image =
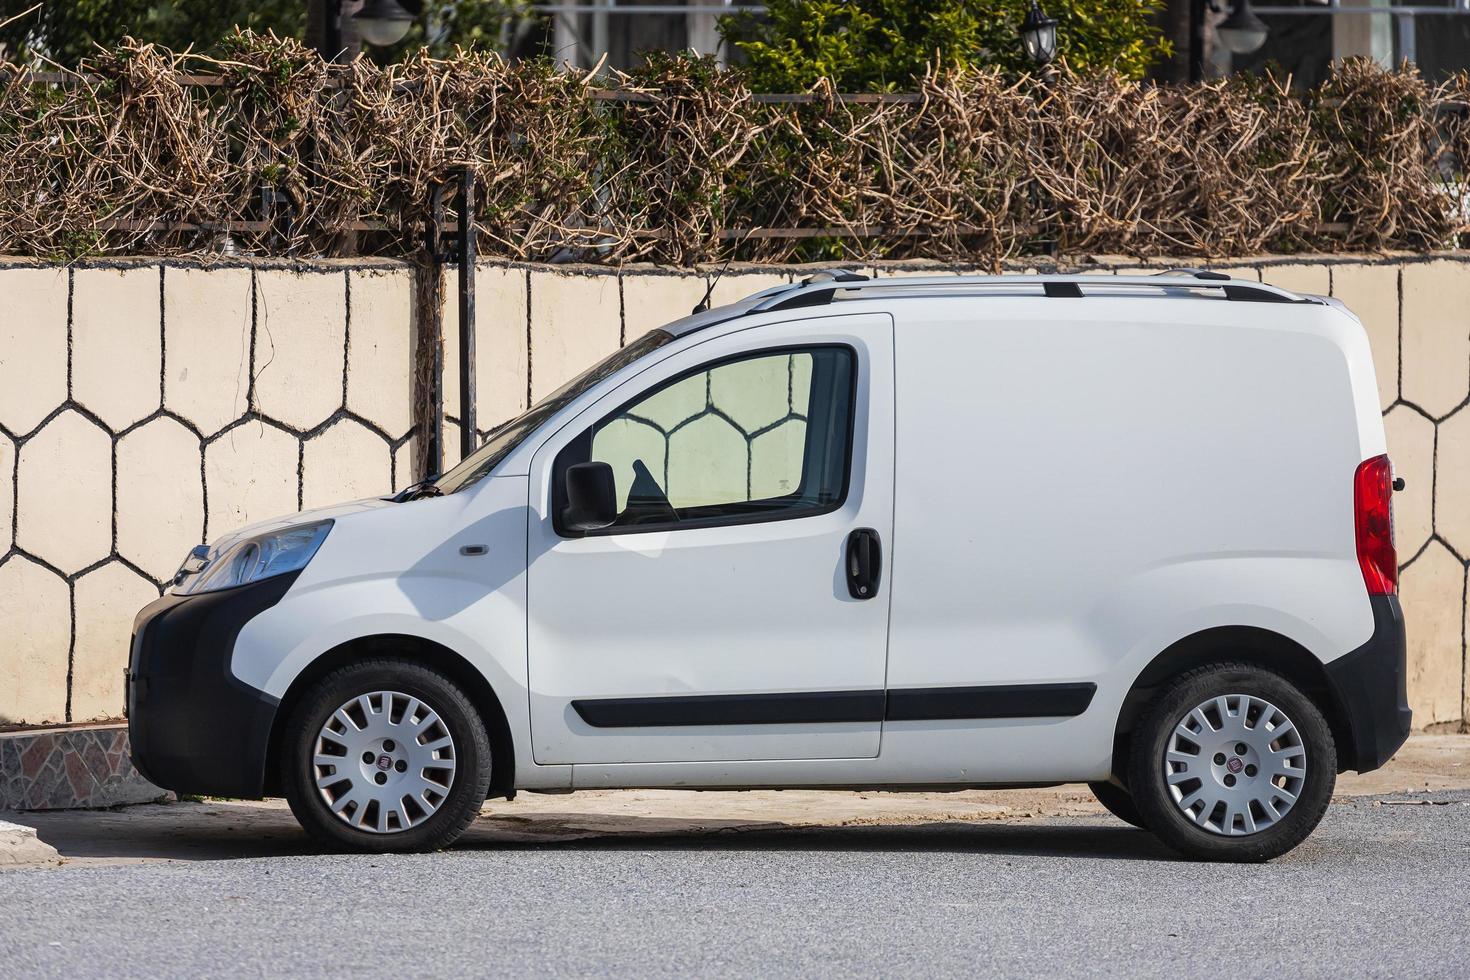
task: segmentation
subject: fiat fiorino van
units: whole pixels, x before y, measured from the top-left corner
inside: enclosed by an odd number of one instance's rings
[[[1365,330],[1338,302],[1208,273],[1124,276],[882,278],[826,273],[653,329],[504,425],[452,470],[400,493],[299,514],[243,529],[190,553],[168,593],[136,617],[128,681],[133,758],[149,779],[177,792],[242,797],[283,794],[305,829],[331,846],[368,851],[437,849],[461,835],[488,797],[592,787],[949,789],[1087,782],[1110,811],[1193,858],[1262,861],[1294,848],[1322,818],[1339,771],[1381,767],[1410,731],[1390,503],[1393,482]]]

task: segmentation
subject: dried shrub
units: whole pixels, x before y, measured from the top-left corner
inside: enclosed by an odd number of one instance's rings
[[[830,257],[969,255],[993,259],[1019,251],[1026,242],[1015,233],[1029,221],[1027,147],[1033,124],[1028,115],[1033,102],[1020,83],[1008,82],[994,71],[968,71],[925,82],[916,102],[855,102],[844,100],[827,86],[818,86],[811,104],[767,106],[770,121],[744,192],[742,230],[790,229],[841,234],[836,237],[754,239],[749,250],[759,258],[785,258],[804,241],[825,249]]]
[[[1449,203],[1448,208],[1455,238],[1470,234],[1470,72],[1462,71],[1447,79],[1434,94],[1435,120],[1438,137],[1434,146],[1434,171],[1439,189]]]
[[[1413,71],[1388,72],[1365,62],[1345,62],[1319,89],[1301,96],[1277,78],[1240,78],[1184,87],[1144,86],[1115,74],[1060,72],[1050,84],[979,68],[932,73],[903,96],[846,96],[824,83],[797,98],[753,96],[740,75],[696,59],[659,56],[631,75],[601,75],[471,53],[440,60],[422,53],[396,65],[327,65],[295,41],[241,33],[214,60],[131,43],[99,54],[77,72],[47,77],[0,64],[0,252],[64,257],[82,254],[212,252],[228,233],[235,247],[261,254],[416,253],[432,197],[467,169],[479,180],[481,251],[520,260],[652,261],[684,265],[726,259],[929,257],[980,263],[1040,252],[1225,255],[1275,250],[1436,249],[1466,231],[1466,160],[1470,158],[1470,75],[1431,88]]]
[[[1315,151],[1304,105],[1274,79],[1207,82],[1190,88],[1137,86],[1115,76],[1101,75],[1056,88],[1041,105],[1044,144],[1032,162],[1042,199],[1052,204],[1047,220],[1063,251],[1099,250],[1132,253],[1220,254],[1260,252],[1270,243],[1287,242],[1318,219],[1312,160]]]
[[[1341,239],[1347,248],[1386,248],[1433,249],[1445,243],[1454,225],[1449,203],[1435,179],[1435,144],[1434,93],[1415,71],[1385,72],[1367,59],[1355,58],[1342,62],[1315,95],[1312,120],[1322,155],[1319,161],[1323,219],[1343,225]]]

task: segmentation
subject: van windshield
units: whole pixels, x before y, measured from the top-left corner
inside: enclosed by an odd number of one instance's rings
[[[435,489],[444,494],[454,493],[474,485],[486,476],[530,434],[580,395],[612,374],[672,340],[674,336],[661,329],[655,329],[622,348],[558,388],[521,415],[508,421],[493,429],[479,448],[434,482]]]

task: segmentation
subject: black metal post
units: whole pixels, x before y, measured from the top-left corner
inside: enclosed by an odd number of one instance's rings
[[[1200,82],[1204,80],[1207,12],[1208,0],[1190,0],[1190,19],[1189,28],[1190,36],[1188,69],[1190,82]]]
[[[323,0],[322,6],[324,19],[322,27],[322,57],[329,62],[337,61],[343,49],[341,9],[341,0]]]
[[[433,354],[429,385],[432,404],[430,414],[430,431],[425,435],[428,442],[426,458],[426,475],[433,476],[443,472],[443,441],[444,421],[442,293],[436,291],[436,301],[430,314],[431,320],[428,341],[432,344]],[[431,196],[427,247],[434,277],[442,282],[442,267],[445,257],[442,244],[442,231],[444,223],[444,196],[448,185],[440,184],[435,187]]]
[[[466,457],[474,451],[478,442],[476,400],[476,348],[475,293],[476,242],[475,229],[475,180],[472,169],[466,167],[460,174],[459,230],[457,247],[458,281],[460,416],[460,457]]]

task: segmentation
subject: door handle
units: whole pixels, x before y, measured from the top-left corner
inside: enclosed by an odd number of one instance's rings
[[[861,528],[850,532],[847,543],[846,569],[849,592],[853,598],[861,600],[870,599],[877,595],[882,573],[882,557],[881,542],[877,532],[869,528]]]

